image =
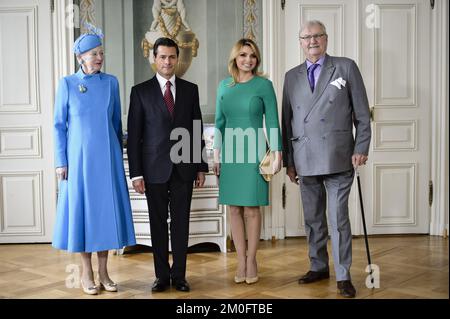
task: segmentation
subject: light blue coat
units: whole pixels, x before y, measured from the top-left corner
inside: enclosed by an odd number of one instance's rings
[[[102,72],[92,75],[85,75],[81,69],[76,73],[61,79],[56,97],[54,115],[55,167],[68,166],[68,179],[60,181],[56,221],[53,240],[53,247],[73,252],[91,252],[116,249],[135,244],[135,238],[128,190],[125,177],[122,156],[122,143],[121,112],[118,81],[114,76]]]

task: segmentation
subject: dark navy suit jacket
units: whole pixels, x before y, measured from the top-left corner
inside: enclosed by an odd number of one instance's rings
[[[156,77],[132,87],[128,120],[128,132],[127,151],[131,178],[143,175],[146,183],[164,183],[168,181],[173,169],[177,169],[178,173],[184,181],[192,181],[196,178],[197,172],[208,172],[208,164],[203,160],[202,152],[204,152],[203,127],[202,117],[199,105],[199,97],[197,85],[176,77],[175,83],[176,91],[174,116],[171,116],[165,104],[159,83]],[[187,162],[173,163],[170,155],[171,149],[175,144],[176,154],[181,158],[189,158]],[[179,138],[171,141],[170,134],[175,129],[186,134],[182,135],[173,134]],[[182,136],[189,136],[189,140],[185,140],[182,148],[180,142]],[[194,119],[201,125],[199,129],[194,131]]]

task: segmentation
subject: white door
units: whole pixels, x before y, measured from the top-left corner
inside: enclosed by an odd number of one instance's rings
[[[371,1],[343,0],[332,1],[322,0],[287,0],[285,10],[285,41],[286,45],[285,64],[286,71],[304,61],[304,56],[298,42],[298,32],[302,21],[317,19],[325,23],[329,37],[328,54],[349,57],[356,61],[362,72],[368,94],[370,106],[374,107],[373,133],[369,160],[366,166],[360,169],[367,226],[369,234],[414,233],[428,233],[429,229],[428,185],[430,164],[429,152],[430,128],[430,89],[428,84],[430,63],[427,52],[430,48],[429,34],[430,30],[430,12],[429,1],[421,0],[382,0],[373,5]],[[286,198],[285,221],[286,236],[300,236],[305,235],[299,188],[286,178]],[[356,182],[349,198],[350,218],[354,234],[362,234],[361,219]]]
[[[50,242],[54,220],[56,196],[55,179],[53,167],[52,117],[53,111],[53,75],[51,15],[50,0],[1,0],[0,5],[0,243]]]
[[[431,51],[437,49],[431,47],[431,11],[430,2],[425,0],[413,0],[377,1],[377,5],[372,5],[371,1],[363,0],[361,4],[362,13],[361,20],[363,24],[361,31],[361,66],[368,90],[369,101],[374,108],[373,133],[369,167],[364,172],[364,187],[366,191],[365,202],[370,214],[367,223],[370,233],[375,234],[416,233],[429,233],[429,218],[428,189],[430,177],[431,108],[430,85]]]

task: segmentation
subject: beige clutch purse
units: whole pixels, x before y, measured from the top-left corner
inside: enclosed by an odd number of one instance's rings
[[[273,164],[275,160],[275,153],[268,149],[265,155],[259,165],[259,169],[260,173],[264,179],[265,180],[269,182],[272,178],[274,176],[273,165]]]

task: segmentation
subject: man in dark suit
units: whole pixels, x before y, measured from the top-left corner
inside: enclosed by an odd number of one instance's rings
[[[154,43],[153,52],[157,73],[152,79],[132,87],[128,123],[128,154],[130,174],[135,192],[146,194],[149,212],[155,271],[157,277],[152,287],[152,292],[162,292],[168,288],[172,279],[172,284],[177,290],[186,292],[191,289],[185,277],[186,269],[186,259],[188,244],[190,207],[194,180],[197,187],[203,186],[208,166],[203,157],[204,143],[202,136],[203,127],[199,101],[198,86],[175,76],[175,68],[177,64],[179,51],[177,44],[169,38],[160,38]],[[173,261],[172,268],[169,264],[168,211],[170,206],[170,232]]]

